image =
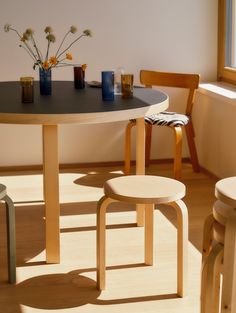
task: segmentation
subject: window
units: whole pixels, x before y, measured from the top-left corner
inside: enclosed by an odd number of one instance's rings
[[[236,0],[219,0],[219,27],[218,32],[219,36],[218,59],[218,80],[222,80],[230,82],[236,84]]]

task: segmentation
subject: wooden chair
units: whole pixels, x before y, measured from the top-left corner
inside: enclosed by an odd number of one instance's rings
[[[212,213],[207,218],[204,225],[203,240],[202,263],[201,297],[201,313],[236,313],[236,301],[235,297],[236,291],[236,193],[235,189],[236,183],[236,177],[231,177],[218,181],[215,187],[215,194],[218,199],[214,204]],[[220,278],[221,274],[223,276],[222,283]]]
[[[11,199],[7,194],[7,190],[5,185],[1,184],[0,185],[0,201],[4,201],[6,205],[6,210],[7,232],[7,242],[8,264],[8,277],[9,283],[15,283],[16,281],[16,267],[15,236],[15,211],[14,204]]]
[[[188,228],[188,216],[187,207],[181,199],[185,196],[185,185],[176,180],[168,178],[156,176],[134,175],[130,175],[107,180],[104,186],[104,192],[105,196],[101,198],[98,203],[97,218],[97,286],[99,290],[105,289],[105,272],[106,268],[105,261],[105,252],[106,248],[105,239],[105,231],[106,225],[105,220],[106,210],[109,204],[113,202],[122,201],[127,203],[140,204],[145,204],[145,223],[144,227],[145,245],[144,254],[145,264],[149,265],[153,265],[153,216],[155,204],[166,204],[172,206],[175,210],[177,214],[177,294],[182,297],[186,293],[187,275],[187,264]]]
[[[194,131],[191,116],[194,100],[195,92],[199,84],[199,74],[170,73],[142,70],[140,72],[140,82],[147,87],[152,88],[152,86],[162,86],[184,88],[189,90],[187,102],[185,111],[185,115],[172,112],[164,112],[145,117],[146,127],[146,165],[148,166],[150,162],[150,156],[152,133],[152,126],[168,126],[173,129],[175,138],[175,143],[174,147],[175,151],[174,160],[174,179],[181,179],[182,153],[182,128],[184,127],[186,131],[187,139],[190,155],[192,165],[195,172],[199,172],[199,166],[197,154],[194,139]],[[136,120],[131,120],[126,127],[125,144],[125,167],[124,171],[126,175],[130,174],[131,152],[131,130],[136,124]]]

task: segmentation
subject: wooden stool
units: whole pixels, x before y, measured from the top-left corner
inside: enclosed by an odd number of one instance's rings
[[[145,264],[149,265],[153,265],[153,222],[154,204],[166,204],[171,206],[176,210],[177,216],[177,292],[179,296],[183,297],[186,291],[187,275],[187,257],[188,235],[188,216],[187,207],[181,199],[185,196],[185,185],[176,180],[158,176],[132,175],[115,178],[108,180],[104,185],[104,192],[105,196],[101,198],[98,203],[97,220],[97,287],[101,290],[105,289],[105,225],[105,217],[107,206],[111,203],[117,201],[122,201],[127,203],[140,204],[145,204]]]
[[[236,292],[236,187],[236,177],[231,177],[218,181],[215,187],[215,195],[219,200],[214,203],[213,209],[213,213],[208,216],[205,222],[203,236],[202,271],[201,300],[201,313],[216,312],[226,313],[231,312],[236,313],[236,300],[235,296]],[[223,276],[222,289],[221,295],[220,292],[221,285],[220,280],[220,276],[221,272]],[[218,307],[221,302],[221,309]]]
[[[8,263],[8,279],[10,283],[15,283],[16,281],[16,263],[15,242],[15,211],[14,204],[10,198],[7,194],[6,186],[2,184],[0,184],[0,201],[4,201],[6,205],[6,211],[7,231],[7,243]]]

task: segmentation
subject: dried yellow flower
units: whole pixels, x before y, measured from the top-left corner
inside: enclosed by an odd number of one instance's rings
[[[72,25],[70,28],[70,32],[74,34],[75,33],[77,32],[77,27]]]
[[[44,61],[42,65],[43,69],[47,70],[49,68],[49,64],[48,61]]]
[[[30,36],[29,34],[25,32],[24,34],[23,32],[23,37],[22,38],[23,40],[21,41],[25,41],[29,40]]]
[[[86,36],[92,37],[92,33],[91,30],[87,29],[83,31],[83,34]]]
[[[47,49],[44,57],[38,46],[34,36],[34,30],[28,27],[22,35],[20,32],[9,24],[4,24],[4,31],[7,32],[12,31],[16,33],[20,42],[19,47],[23,48],[30,56],[34,60],[33,67],[34,70],[37,66],[40,68],[45,70],[49,70],[54,67],[72,65],[63,61],[68,60],[72,60],[73,58],[72,54],[69,51],[72,46],[82,38],[86,36],[92,37],[92,30],[86,29],[79,34],[72,42],[65,45],[68,36],[77,32],[77,27],[73,25],[67,31],[64,36],[56,51],[51,53],[51,43],[54,43],[56,40],[52,27],[48,26],[45,27],[44,32],[46,33],[47,45]],[[82,64],[82,68],[85,72],[87,66],[86,64]],[[54,56],[48,57],[53,54]]]
[[[52,27],[48,26],[47,26],[44,31],[46,33],[47,33],[51,34],[53,31]]]
[[[54,56],[52,56],[52,58],[51,56],[49,60],[50,64],[55,65],[58,63],[58,59]]]
[[[82,70],[85,71],[87,67],[87,64],[82,64]]]
[[[26,29],[25,34],[29,35],[27,36],[31,36],[35,33],[34,32],[31,28],[27,28],[29,29]]]
[[[66,53],[66,59],[70,60],[74,59],[73,58],[71,53]]]
[[[9,32],[10,31],[11,25],[9,24],[5,24],[4,26],[4,30],[5,32]]]
[[[56,37],[52,34],[50,34],[46,36],[46,39],[49,41],[54,43],[56,41]]]

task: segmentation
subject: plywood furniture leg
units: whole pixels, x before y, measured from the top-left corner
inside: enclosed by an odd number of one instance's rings
[[[182,179],[181,178],[182,162],[182,128],[179,126],[175,127],[173,127],[174,135],[175,133],[174,154],[174,178],[178,180]]]
[[[203,228],[203,233],[202,250],[202,262],[203,264],[204,260],[209,254],[211,246],[212,239],[213,237],[213,233],[212,235],[214,219],[212,212],[210,215],[209,214],[205,220]]]
[[[116,201],[112,199],[105,196],[99,200],[97,208],[97,287],[100,291],[105,289],[105,273],[106,267],[105,262],[106,248],[105,250],[106,244],[106,237],[105,233],[106,227],[106,219],[105,217],[106,213],[106,209],[109,204]]]
[[[8,250],[7,248],[8,254],[8,279],[10,283],[15,283],[16,281],[16,254],[15,233],[15,211],[14,204],[10,197],[9,198],[6,194],[2,199],[6,204],[6,210],[7,230],[7,244]]]
[[[175,208],[177,215],[177,292],[180,297],[184,297],[186,295],[188,274],[187,276],[188,270],[188,212],[187,208],[185,204],[182,200],[179,200],[168,204]]]
[[[236,296],[235,298],[236,290],[236,209],[233,209],[227,221],[226,226],[225,234],[224,253],[223,277],[222,291],[221,312],[224,313],[236,313]]]
[[[145,208],[145,264],[149,265],[153,265],[153,222],[154,208],[154,204],[147,204]]]
[[[135,127],[136,123],[131,121],[127,124],[125,131],[125,152],[124,169],[124,173],[125,175],[129,175],[130,174],[131,166],[131,132],[134,125]]]
[[[215,313],[219,312],[219,304],[220,282],[220,278],[221,266],[223,255],[223,245],[219,243],[212,247],[211,251],[208,257],[205,259],[202,274],[202,280],[201,285],[202,283],[201,296],[201,313]]]
[[[198,159],[196,147],[194,139],[195,136],[193,126],[191,119],[190,119],[189,123],[186,125],[185,126],[187,140],[190,154],[191,161],[194,172],[200,172],[200,168]]]
[[[139,175],[145,175],[145,123],[144,118],[140,118],[136,119],[136,170],[136,174]],[[137,204],[136,206],[137,216],[137,225],[140,226],[144,226],[144,215],[145,205],[141,204]]]
[[[145,166],[149,166],[150,164],[151,149],[152,133],[152,125],[148,123],[145,124],[146,130],[146,134],[145,151],[145,164],[146,162]]]
[[[46,263],[60,263],[60,232],[59,219],[60,215],[59,192],[59,173],[58,150],[58,129],[57,125],[43,125],[43,163],[44,185],[45,214],[46,220]]]

